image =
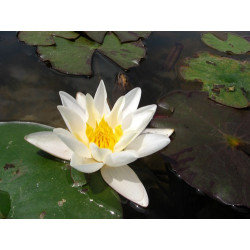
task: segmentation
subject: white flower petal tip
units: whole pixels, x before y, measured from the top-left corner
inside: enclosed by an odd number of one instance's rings
[[[52,132],[36,132],[38,133],[33,133],[25,136],[24,139],[28,142],[42,150],[54,156],[64,160],[70,160],[72,155],[72,151],[63,143],[57,135]]]
[[[122,166],[133,162],[139,158],[137,154],[134,150],[124,150],[126,151],[117,152],[109,154],[107,156],[105,159],[105,164],[111,167],[120,167]]]
[[[162,149],[167,146],[170,142],[170,140],[167,136],[159,134],[141,134],[135,139],[127,146],[126,150],[135,150],[139,158],[144,157],[154,153]]]
[[[174,129],[164,128],[160,129],[154,128],[149,128],[145,129],[142,133],[144,134],[148,133],[153,134],[159,134],[164,135],[169,137],[174,133]]]
[[[113,189],[126,198],[139,205],[143,207],[147,207],[149,203],[149,201],[147,193],[144,186],[143,185],[139,179],[136,174],[129,166],[125,165],[118,168],[113,168],[106,166],[105,166],[101,169],[101,173],[103,177],[107,184],[111,186]]]
[[[90,149],[93,157],[96,161],[100,162],[104,162],[107,156],[113,152],[109,149],[104,148],[100,148],[94,143],[90,143]]]
[[[91,158],[84,158],[80,156],[75,153],[72,156],[71,160],[70,165],[77,170],[84,173],[92,173],[97,171],[103,167],[104,163],[102,163],[98,162]]]

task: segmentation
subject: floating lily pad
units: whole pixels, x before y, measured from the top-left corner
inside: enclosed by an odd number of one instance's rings
[[[139,64],[140,59],[144,57],[146,52],[144,46],[140,40],[136,42],[130,43],[125,43],[121,44],[116,36],[112,33],[108,33],[105,37],[102,45],[95,42],[89,40],[83,37],[78,38],[74,42],[58,37],[54,37],[55,43],[56,41],[56,46],[38,46],[37,52],[39,53],[42,60],[50,62],[53,68],[61,72],[69,74],[82,75],[91,75],[92,73],[91,67],[92,57],[95,50],[99,50],[103,54],[112,60],[120,66],[125,69],[135,66]]]
[[[146,38],[152,33],[148,31],[116,31],[114,32],[119,38],[119,39],[122,43],[125,42],[136,41],[140,38]]]
[[[170,127],[175,129],[175,136],[173,140],[163,152],[168,158],[171,163],[173,170],[190,185],[227,204],[241,205],[250,207],[250,159],[245,149],[250,145],[250,136],[249,132],[250,122],[250,112],[247,110],[237,110],[230,108],[221,106],[213,102],[208,101],[204,93],[192,92],[174,92],[165,96],[166,101],[171,105],[175,107],[175,111],[171,116],[163,118],[154,118],[150,125],[157,128]]]
[[[42,46],[49,45],[54,45],[55,43],[54,37],[61,37],[67,39],[75,39],[80,36],[77,33],[68,31],[22,31],[18,33],[18,37],[20,41],[22,41],[29,45],[44,45]]]
[[[228,38],[224,41],[220,39],[214,35],[210,33],[205,33],[206,34],[203,34],[201,40],[207,45],[212,48],[222,52],[237,54],[244,54],[250,51],[250,42],[240,36],[230,33],[228,33],[227,37]]]
[[[140,38],[147,38],[150,34],[152,32],[146,31],[116,31],[112,33],[115,33],[118,37],[121,43],[127,42],[136,41]],[[102,43],[106,33],[108,32],[106,31],[85,31],[85,32],[90,38],[99,43]]]
[[[216,56],[205,52],[198,54],[198,58],[187,58],[185,62],[186,65],[180,68],[180,73],[184,79],[189,80],[197,80],[203,82],[203,86],[202,91],[208,92],[209,98],[219,103],[236,108],[244,108],[249,106],[250,98],[249,99],[250,83],[250,62],[242,62],[229,58]]]
[[[106,33],[108,32],[106,31],[85,31],[85,32],[90,38],[99,43],[102,43]]]
[[[143,44],[141,40],[140,40],[136,42],[128,43],[123,43],[121,44],[118,38],[112,33],[108,33],[105,37],[102,46],[101,46],[97,49],[103,54],[112,60],[120,66],[125,69],[129,69],[131,67],[138,65],[141,58],[145,57],[146,51]]]
[[[10,195],[11,207],[7,218],[120,218],[122,215],[122,211],[119,197],[116,192],[107,185],[102,178],[100,172],[88,175],[88,184],[82,186],[74,185],[75,181],[72,178],[69,165],[41,151],[24,140],[24,136],[30,133],[40,131],[49,131],[53,128],[33,123],[1,123],[0,126],[1,139],[0,144],[1,151],[0,162],[0,190],[6,192]]]
[[[38,46],[37,51],[40,56],[41,60],[50,62],[53,68],[61,72],[69,74],[82,75],[92,75],[91,64],[92,60],[92,56],[95,50],[99,45],[99,44],[91,41],[83,37],[81,37],[75,41],[71,41],[58,37],[54,37],[55,43],[56,41],[56,46]]]

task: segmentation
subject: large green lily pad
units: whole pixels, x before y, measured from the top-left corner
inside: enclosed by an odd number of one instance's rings
[[[109,58],[120,66],[125,69],[138,65],[140,59],[144,57],[146,52],[144,46],[140,40],[136,42],[130,43],[125,43],[121,44],[119,40],[114,33],[108,33],[105,37],[102,45],[98,43],[89,40],[83,37],[78,38],[74,42],[58,37],[54,37],[55,43],[56,41],[56,46],[38,46],[37,52],[39,53],[42,60],[50,62],[53,68],[61,72],[69,74],[82,75],[91,75],[92,71],[91,67],[92,57],[95,50],[99,50],[103,54]]]
[[[86,183],[85,179],[75,173],[71,173],[71,169],[69,165],[41,151],[24,140],[24,136],[30,133],[40,131],[48,131],[53,128],[33,123],[21,123],[16,122],[12,123],[0,123],[0,129],[1,137],[0,146],[1,150],[0,163],[0,191],[9,194],[11,203],[9,212],[7,218],[120,218],[122,215],[122,210],[118,194],[108,186],[106,185],[99,172],[92,174],[86,175],[88,184],[81,186],[80,182]],[[0,206],[0,210],[7,211],[8,201],[5,194],[6,206]]]
[[[222,52],[237,54],[244,54],[250,51],[250,42],[238,35],[230,33],[227,34],[227,39],[224,41],[220,39],[211,33],[207,33],[203,34],[201,39],[204,43],[210,47],[219,51]]]
[[[206,52],[199,53],[197,58],[187,58],[184,63],[187,65],[180,67],[180,73],[184,79],[189,80],[197,80],[203,82],[203,86],[202,91],[208,92],[209,98],[219,103],[236,108],[244,108],[249,106],[250,102],[249,94],[250,88],[250,63],[246,61],[247,62],[242,62],[232,59],[224,57],[216,56]]]
[[[38,46],[37,51],[40,56],[41,60],[50,62],[53,68],[61,72],[69,74],[82,75],[92,75],[91,64],[92,60],[92,56],[95,50],[99,46],[98,43],[89,40],[83,37],[81,37],[75,41],[71,41],[58,37],[54,37],[55,43],[56,41],[56,46]]]
[[[146,31],[115,31],[112,33],[115,33],[118,37],[120,41],[120,42],[124,43],[125,42],[137,41],[140,38],[147,38],[150,34],[152,32]],[[108,31],[85,31],[85,32],[90,38],[99,43],[102,43],[107,32]]]
[[[165,96],[166,102],[175,107],[174,113],[168,117],[163,118],[162,116],[153,119],[151,125],[158,128],[169,127],[175,129],[175,136],[172,141],[163,152],[168,158],[171,163],[173,170],[190,185],[227,204],[240,205],[250,207],[250,160],[249,155],[250,135],[249,131],[250,123],[250,114],[249,110],[238,110],[222,106],[207,100],[206,95],[200,92],[174,92]]]
[[[21,31],[23,32],[19,32],[18,35],[19,40],[24,42],[29,45],[42,45],[44,46],[49,45],[54,45],[55,43],[54,37],[61,37],[67,39],[75,39],[80,36],[77,33],[68,31]]]

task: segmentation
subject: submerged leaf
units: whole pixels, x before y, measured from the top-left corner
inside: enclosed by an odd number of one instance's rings
[[[41,151],[24,140],[24,136],[30,133],[41,131],[49,131],[53,128],[33,123],[1,123],[0,126],[1,139],[0,144],[1,151],[0,164],[0,175],[1,179],[0,186],[0,190],[9,193],[11,202],[11,208],[8,214],[8,218],[119,218],[123,215],[119,197],[116,192],[106,185],[100,174],[95,172],[94,176],[90,177],[87,185],[83,186],[79,184],[80,180],[84,184],[83,176],[77,176],[73,174],[73,180],[69,165]],[[73,184],[77,178],[79,186]],[[1,212],[2,206],[0,207]]]
[[[218,38],[214,35],[210,33],[206,33],[202,35],[202,41],[207,45],[212,48],[222,52],[230,52],[236,54],[244,54],[250,51],[250,42],[243,38],[237,35],[230,33],[228,33],[227,37],[228,38],[224,41]]]
[[[175,107],[175,112],[169,117],[152,119],[151,126],[159,128],[170,127],[175,130],[175,137],[168,147],[163,151],[170,161],[173,169],[179,176],[192,186],[225,203],[250,207],[250,163],[249,156],[243,145],[249,145],[250,141],[249,126],[250,128],[250,114],[248,110],[237,110],[221,106],[207,100],[205,93],[189,92],[174,92],[165,96],[166,101],[171,105]]]
[[[180,73],[184,79],[189,80],[198,80],[203,82],[203,86],[202,90],[209,93],[209,98],[219,103],[236,108],[244,108],[249,106],[250,102],[249,94],[250,90],[250,62],[242,62],[232,59],[213,55],[205,52],[198,54],[198,58],[187,58],[185,62],[186,66],[182,66],[180,69]]]
[[[55,43],[54,37],[61,37],[67,39],[75,39],[80,35],[76,33],[68,31],[22,31],[18,33],[18,37],[20,41],[22,41],[29,45],[43,45],[41,46],[50,45],[54,45]]]

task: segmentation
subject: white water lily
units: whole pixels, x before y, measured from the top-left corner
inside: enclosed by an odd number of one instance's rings
[[[111,187],[123,196],[132,201],[146,208],[149,202],[147,193],[143,185],[133,170],[127,164],[131,163],[140,158],[152,154],[168,145],[170,142],[169,136],[173,133],[173,129],[146,129],[156,110],[156,105],[145,106],[138,109],[139,102],[141,97],[141,88],[135,88],[117,100],[111,111],[107,102],[107,95],[104,83],[102,79],[95,94],[94,98],[89,94],[77,93],[76,99],[64,92],[59,92],[62,103],[58,108],[69,130],[58,128],[53,129],[53,132],[40,132],[27,135],[25,139],[32,144],[52,155],[65,160],[70,160],[70,165],[79,171],[86,173],[91,173],[100,170],[103,178]]]

